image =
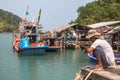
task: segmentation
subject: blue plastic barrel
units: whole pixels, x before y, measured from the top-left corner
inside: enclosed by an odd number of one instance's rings
[[[20,48],[26,48],[30,47],[29,44],[29,39],[27,38],[23,38],[22,40],[21,38],[19,45],[20,43]]]

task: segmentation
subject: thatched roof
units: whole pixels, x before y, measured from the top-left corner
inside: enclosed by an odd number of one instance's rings
[[[102,22],[89,25],[87,25],[87,27],[94,28],[98,28],[106,26],[113,25],[119,23],[120,23],[120,21],[112,21],[108,22]]]

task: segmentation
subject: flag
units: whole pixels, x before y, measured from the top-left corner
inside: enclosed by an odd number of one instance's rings
[[[26,15],[29,15],[28,9],[29,11],[29,6],[27,6],[26,13]]]
[[[26,15],[29,15],[29,13],[30,12],[26,11]]]
[[[41,10],[40,8],[38,15],[38,25],[39,23],[41,14]]]
[[[29,7],[28,5],[26,10],[25,17],[25,21],[27,19],[27,15],[29,15],[28,9],[29,11]]]
[[[38,13],[38,16],[42,15],[41,14],[41,8]]]

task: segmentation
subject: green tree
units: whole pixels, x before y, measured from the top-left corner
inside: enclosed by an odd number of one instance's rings
[[[94,1],[85,5],[86,6],[79,7],[77,11],[78,15],[79,16],[75,19],[77,20],[71,21],[71,23],[79,23],[85,25],[91,24],[99,22],[108,21],[116,20],[120,20],[120,0],[97,0],[95,1]]]
[[[21,18],[16,15],[13,14],[7,11],[5,11],[1,9],[0,10],[0,32],[12,32],[14,30],[18,29],[19,25],[19,23],[21,20]]]

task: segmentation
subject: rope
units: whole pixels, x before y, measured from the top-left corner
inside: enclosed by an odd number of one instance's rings
[[[94,71],[96,70],[91,70],[85,78],[84,80],[87,80],[89,77],[93,72]]]
[[[96,69],[94,69],[90,71],[87,76],[83,79],[83,77],[81,75],[81,70],[80,72],[76,74],[76,76],[74,80],[87,80],[91,75],[94,71],[100,71]]]

